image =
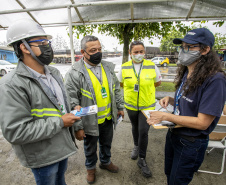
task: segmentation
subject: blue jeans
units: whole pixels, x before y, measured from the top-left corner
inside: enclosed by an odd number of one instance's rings
[[[97,143],[99,139],[99,154],[100,162],[107,165],[110,164],[111,152],[111,147],[113,135],[113,125],[112,120],[108,120],[106,119],[104,123],[98,125],[99,127],[99,136],[95,136],[87,135],[87,133],[85,138],[84,136],[84,150],[86,158],[85,165],[87,169],[92,169],[96,168],[96,164],[98,159],[97,156]]]
[[[166,137],[165,150],[165,173],[167,177],[167,181],[168,185],[186,185],[190,183],[193,177],[195,171],[196,173],[203,161],[206,149],[207,149],[208,143],[208,139],[197,139],[193,142],[187,140],[178,135],[173,134],[170,130],[169,130]]]
[[[38,168],[32,168],[32,171],[34,175],[35,179],[37,185],[66,185],[65,180],[65,179],[64,175],[67,169],[67,164],[68,158],[61,161],[44,167]]]

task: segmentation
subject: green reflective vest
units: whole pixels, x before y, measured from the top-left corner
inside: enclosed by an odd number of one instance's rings
[[[98,114],[97,112],[98,120],[98,124],[102,124],[105,120],[106,119],[110,120],[112,118],[111,113],[111,101],[109,88],[108,81],[105,71],[101,63],[102,77],[102,85],[97,78],[90,69],[86,68],[91,79],[95,94],[98,108]],[[106,93],[105,91],[107,97],[103,97],[102,95],[103,93],[102,91],[104,87],[106,91]]]
[[[132,59],[122,65],[122,75],[124,91],[124,96],[125,106],[127,109],[136,111],[141,110],[154,110],[155,108],[155,92],[154,79],[156,76],[155,68],[155,64],[152,62],[144,59],[143,61],[142,68],[140,72],[139,78],[137,78],[138,74],[136,76],[135,74],[135,70],[133,67]],[[135,91],[134,88],[135,84],[139,84],[139,91]]]

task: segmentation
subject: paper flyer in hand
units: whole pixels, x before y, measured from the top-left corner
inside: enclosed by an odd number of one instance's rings
[[[164,128],[173,127],[176,125],[172,122],[167,121],[163,121],[157,124],[152,125],[154,126],[152,127],[157,128],[159,127],[160,128]],[[146,118],[150,118],[150,113],[148,112],[157,111],[155,110],[142,110],[142,112],[145,116]]]
[[[117,119],[117,124],[120,124],[123,120],[122,116],[120,115]]]
[[[89,115],[94,114],[96,114],[98,112],[98,108],[97,105],[94,105],[86,107],[80,109],[80,111],[74,110],[70,112],[72,113],[76,116],[80,117]]]

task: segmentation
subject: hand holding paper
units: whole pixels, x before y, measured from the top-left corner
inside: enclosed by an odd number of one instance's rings
[[[74,122],[79,120],[82,118],[78,116],[76,116],[70,113],[67,113],[65,114],[61,117],[63,121],[64,125],[64,127],[71,127],[74,123]]]
[[[92,114],[96,114],[98,111],[97,105],[93,105],[91,106],[82,108],[80,107],[79,106],[80,110],[79,112],[77,109],[70,112],[72,113],[76,116],[82,117],[83,116],[91,115]]]
[[[146,110],[142,111],[144,115],[145,115],[147,119],[147,123],[150,125],[152,125],[156,127],[159,126],[174,126],[175,124],[171,122],[167,121],[164,120],[163,117],[164,119],[164,114],[168,114],[167,113],[159,111],[153,110]]]
[[[164,118],[164,114],[167,114],[164,112],[152,110],[149,110],[149,117],[147,121],[150,125],[157,124],[161,124],[159,123],[167,125],[165,124],[170,123],[172,122],[165,121]]]
[[[119,124],[123,121],[123,117],[120,115],[117,119],[117,124]]]

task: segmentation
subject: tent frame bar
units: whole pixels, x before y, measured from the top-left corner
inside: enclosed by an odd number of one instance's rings
[[[23,12],[36,11],[46,10],[57,9],[61,9],[69,7],[67,6],[76,7],[81,7],[92,6],[109,5],[125,4],[138,3],[143,3],[160,2],[166,2],[171,1],[175,2],[176,1],[181,1],[179,0],[118,0],[116,1],[100,1],[96,2],[78,3],[70,4],[55,6],[42,7],[36,8],[18,9],[12,10],[0,11],[0,15],[3,14],[19,13]]]

